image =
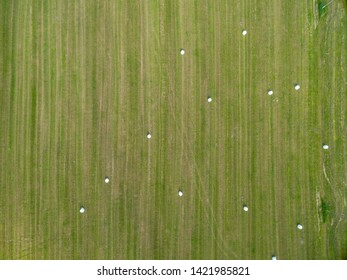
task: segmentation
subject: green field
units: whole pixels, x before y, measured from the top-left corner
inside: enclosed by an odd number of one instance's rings
[[[20,1],[0,0],[0,259],[270,259],[273,254],[279,259],[347,259],[347,2],[343,0],[271,0],[267,1],[245,0],[92,0],[26,0]],[[296,83],[301,85],[300,91],[293,90]],[[105,185],[104,176],[110,177],[110,183]],[[323,144],[329,144],[329,150],[322,150]],[[85,214],[78,212],[81,206],[85,207]],[[303,224],[303,231],[296,228],[298,223]],[[269,88],[275,92],[270,97],[267,93]],[[242,29],[247,29],[247,36],[242,36]],[[180,55],[180,48],[185,48],[185,55]],[[243,211],[244,204],[250,208],[248,212]],[[145,137],[150,131],[152,139]]]

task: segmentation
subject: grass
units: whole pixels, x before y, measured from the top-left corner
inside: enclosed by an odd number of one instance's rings
[[[330,210],[330,208],[328,204],[323,200],[321,202],[322,211],[322,215],[323,223],[325,223],[327,221]]]
[[[324,1],[318,1],[318,11],[319,17],[323,17],[327,12],[327,3]]]
[[[319,2],[270,0],[267,4],[257,1],[198,0],[192,1],[39,1],[27,0],[20,4],[6,0],[0,2],[0,189],[0,259],[270,259],[273,254],[279,259],[345,259],[347,251],[347,207],[345,201],[347,196],[346,123],[347,16],[344,1],[336,1],[315,24],[313,16],[319,14]],[[322,143],[329,143],[330,149],[323,152]],[[78,211],[81,205],[87,210],[82,216]],[[302,232],[296,229],[297,222],[304,225]],[[110,184],[104,184],[104,176],[110,177]],[[302,85],[299,91],[293,90],[296,83]],[[244,203],[250,208],[247,213],[242,210]],[[267,95],[268,88],[275,90],[272,96]],[[249,30],[247,36],[240,35],[243,29]],[[183,189],[183,197],[178,196],[178,189]],[[146,137],[148,131],[153,135],[149,141]],[[186,52],[183,57],[179,52],[182,47]],[[209,95],[214,99],[211,103],[206,102]]]

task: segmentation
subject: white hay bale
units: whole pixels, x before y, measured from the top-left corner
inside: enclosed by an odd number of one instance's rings
[[[243,30],[242,33],[243,36],[246,36],[248,32],[247,30]]]
[[[150,132],[148,132],[147,135],[147,139],[151,139],[151,137],[152,137]]]
[[[268,90],[268,95],[271,95],[269,96],[273,95],[273,90]]]
[[[304,229],[302,228],[304,227],[300,224],[297,224],[297,228],[300,230]]]
[[[300,89],[300,85],[299,84],[295,84],[294,89],[298,91]]]
[[[181,55],[184,55],[185,54],[185,50],[183,49],[181,49],[180,52]]]
[[[212,102],[212,98],[210,97],[209,96],[207,100],[210,104]]]
[[[85,212],[85,208],[83,207],[81,207],[79,211],[80,211],[81,215],[82,214]]]
[[[105,177],[104,181],[105,181],[106,184],[110,182],[110,181],[109,177]]]
[[[245,212],[248,212],[249,208],[245,205],[244,204],[243,209]]]
[[[329,149],[329,147],[326,143],[325,145],[324,143],[323,148],[325,150]]]
[[[180,190],[179,189],[178,194],[181,198],[183,196],[183,192]]]

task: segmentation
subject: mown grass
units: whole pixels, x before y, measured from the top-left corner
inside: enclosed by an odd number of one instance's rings
[[[5,259],[269,259],[274,254],[280,259],[341,259],[347,246],[344,200],[346,196],[346,159],[343,155],[347,145],[344,133],[346,114],[346,90],[344,86],[346,64],[346,14],[334,3],[314,27],[309,16],[317,13],[317,7],[303,1],[271,1],[267,4],[257,1],[145,1],[27,1],[22,5],[12,1],[1,1],[0,85],[1,119],[0,210],[0,257]],[[330,149],[323,152],[321,143],[329,143]],[[304,225],[304,231],[296,231],[298,221]],[[301,89],[297,93],[293,88],[294,83],[300,83]],[[111,178],[110,184],[103,184],[104,175]],[[78,210],[82,204],[87,210],[82,216]],[[249,213],[241,211],[244,203],[249,206]],[[181,199],[176,193],[180,188],[185,192]],[[240,36],[242,29],[248,29],[247,37]],[[266,95],[269,88],[274,90],[274,96]],[[207,96],[213,97],[213,103],[206,103]],[[180,48],[187,50],[184,56],[179,55]],[[144,137],[149,130],[153,139]]]

